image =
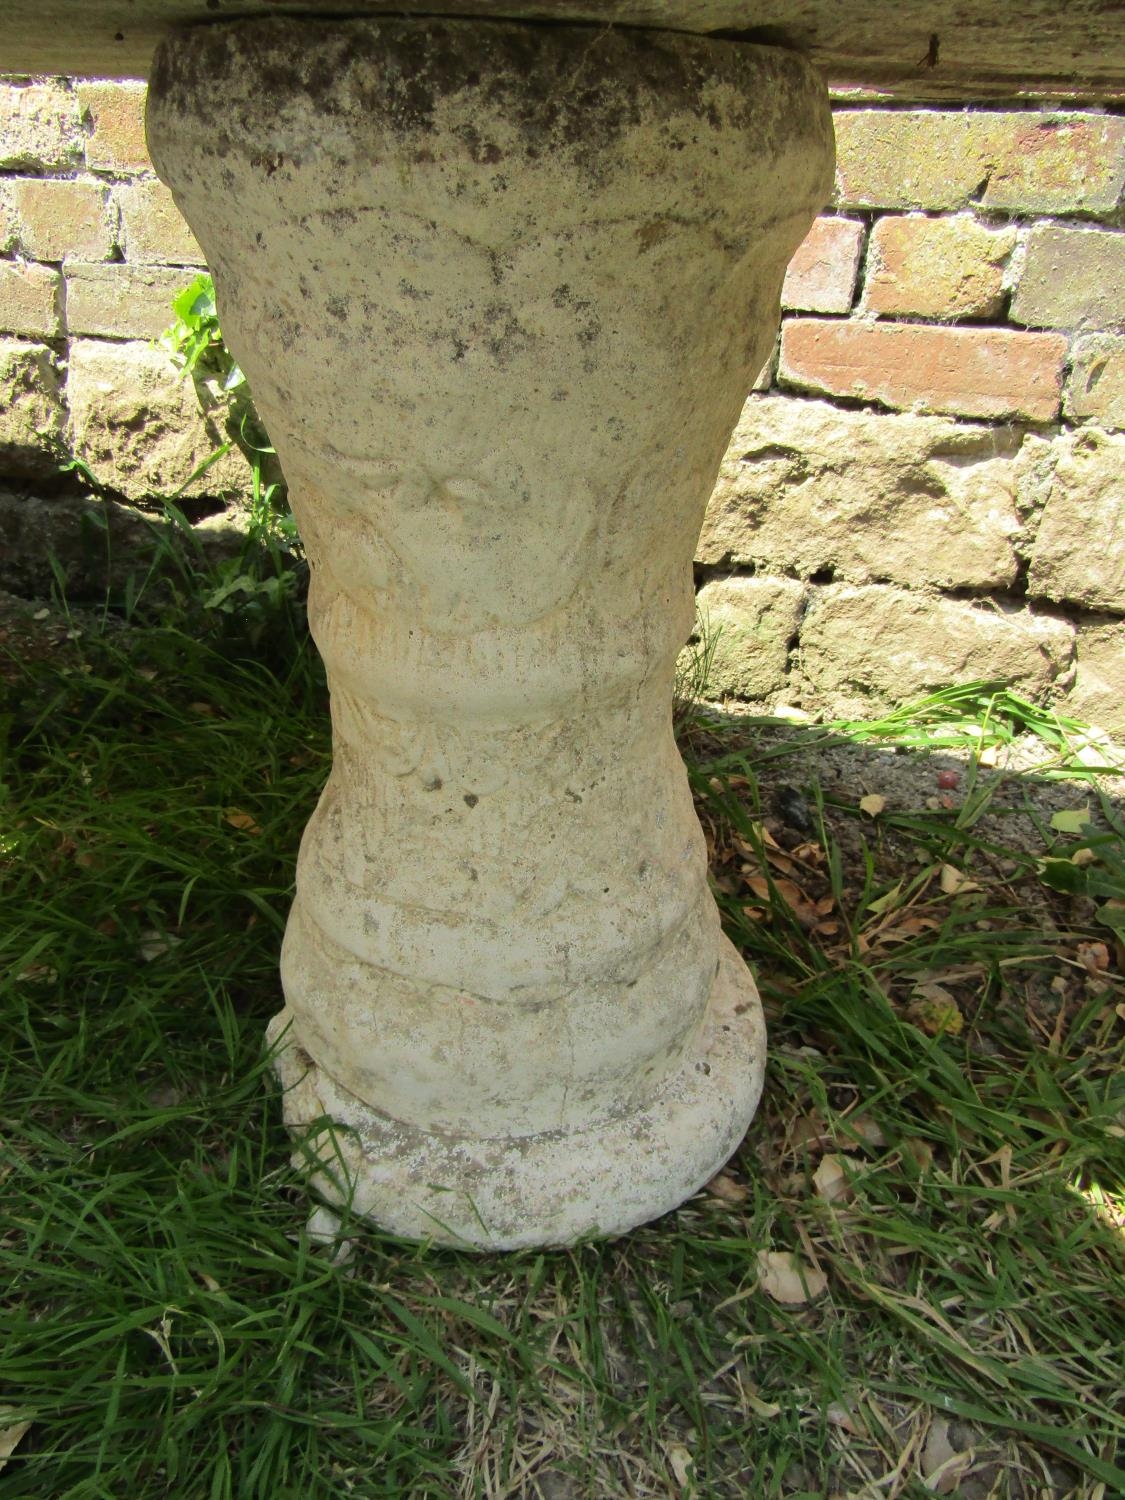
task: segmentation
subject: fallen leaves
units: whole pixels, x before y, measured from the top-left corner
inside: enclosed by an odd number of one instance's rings
[[[705,1186],[705,1191],[722,1201],[732,1206],[739,1206],[748,1199],[751,1190],[745,1185],[740,1183],[728,1172],[720,1171]]]
[[[906,1008],[905,1018],[928,1035],[936,1037],[945,1034],[957,1036],[964,1030],[964,1018],[957,1001],[951,992],[942,985],[934,982],[922,982],[915,986],[913,998]]]
[[[256,835],[261,833],[261,828],[256,819],[248,812],[242,809],[232,807],[224,811],[224,820],[228,825],[241,831]]]
[[[0,1409],[0,1471],[4,1468],[22,1439],[30,1429],[32,1422],[27,1420],[12,1423],[9,1419],[17,1409],[3,1405]]]
[[[784,1305],[803,1305],[818,1298],[827,1290],[828,1280],[827,1274],[792,1252],[763,1251],[758,1252],[757,1261],[760,1289],[773,1300]]]

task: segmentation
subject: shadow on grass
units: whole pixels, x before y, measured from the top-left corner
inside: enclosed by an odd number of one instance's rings
[[[1125,1492],[1122,1402],[1123,959],[1112,901],[1122,899],[1119,795],[1086,780],[997,775],[980,765],[984,734],[960,756],[927,761],[907,725],[888,756],[821,728],[693,720],[684,738],[725,921],[757,972],[771,1021],[771,1066],[763,1107],[734,1161],[682,1210],[619,1241],[557,1252],[478,1258],[402,1244],[330,1214],[312,1222],[260,1040],[280,1001],[276,965],[298,839],[329,767],[324,681],[312,648],[296,635],[264,665],[230,639],[156,626],[103,636],[81,624],[76,638],[7,666],[0,817],[4,974],[0,984],[0,1283],[5,1306],[0,1358],[0,1495],[44,1497],[539,1497],[550,1500],[627,1496],[1104,1496]],[[769,1294],[762,1273],[784,1262],[788,1276],[788,1304]]]

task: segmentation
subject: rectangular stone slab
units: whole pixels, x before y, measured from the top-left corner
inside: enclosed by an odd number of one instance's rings
[[[0,72],[147,78],[155,44],[170,25],[276,13],[326,14],[434,13],[613,24],[709,33],[732,32],[809,52],[834,87],[861,89],[910,99],[1012,96],[1125,99],[1125,7],[1120,0],[507,0],[404,0],[390,8],[385,0],[113,0],[2,0],[0,7]]]

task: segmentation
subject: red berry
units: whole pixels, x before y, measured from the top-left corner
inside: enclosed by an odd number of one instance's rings
[[[958,787],[960,779],[960,773],[954,770],[942,770],[937,775],[937,784],[939,788],[948,790]]]

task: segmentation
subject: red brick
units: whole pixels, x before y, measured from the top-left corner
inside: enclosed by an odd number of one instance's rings
[[[127,258],[130,262],[157,264],[204,265],[202,251],[164,184],[157,180],[135,182],[115,190],[122,217]]]
[[[989,230],[967,216],[934,219],[892,216],[879,220],[872,231],[863,301],[863,310],[883,314],[941,318],[994,317],[1002,308],[1004,268],[1017,240],[1014,229]]]
[[[1116,207],[1125,181],[1125,121],[1114,116],[1003,111],[857,109],[836,112],[838,202],[844,207],[955,209],[978,201],[988,208],[1025,212],[1110,212]]]
[[[145,84],[135,81],[112,82],[88,81],[77,84],[78,103],[89,130],[85,149],[87,166],[92,170],[126,174],[152,170],[145,137],[144,114],[147,91]]]
[[[74,96],[63,84],[56,82],[2,82],[0,86],[0,169],[53,170],[72,165],[81,160],[82,140],[78,109]]]
[[[1010,312],[1012,321],[1034,327],[1063,328],[1105,328],[1125,324],[1125,232],[1096,229],[1081,229],[1039,224],[1030,231],[1025,262]]]
[[[1081,114],[1059,115],[1020,114],[1011,117],[1016,124],[1007,148],[991,174],[981,202],[986,208],[1028,213],[1109,212],[1116,207],[1125,184],[1125,120],[1118,116]]]
[[[838,197],[840,206],[931,209],[951,209],[965,206],[981,188],[995,162],[1002,154],[1004,137],[1010,133],[1006,115],[928,110],[895,111],[866,109],[839,112],[835,117]]]
[[[11,200],[16,218],[18,243],[25,254],[41,261],[58,262],[72,257],[86,261],[107,259],[112,252],[114,240],[113,221],[106,189],[99,184],[82,181],[19,179],[12,185]]]
[[[1064,336],[987,328],[979,329],[797,318],[783,324],[779,384],[880,403],[890,407],[996,419],[1021,416],[1042,422],[1054,419],[1058,413],[1067,341]]]
[[[59,291],[59,273],[54,269],[33,263],[0,261],[0,332],[38,338],[54,338],[60,334]]]
[[[857,221],[823,216],[815,221],[809,233],[789,263],[782,291],[782,306],[789,310],[829,313],[844,313],[850,310],[857,276],[864,226]]]
[[[191,278],[192,272],[179,267],[102,264],[69,264],[66,269],[66,302],[68,333],[111,339],[156,339],[174,320],[171,302]]]

